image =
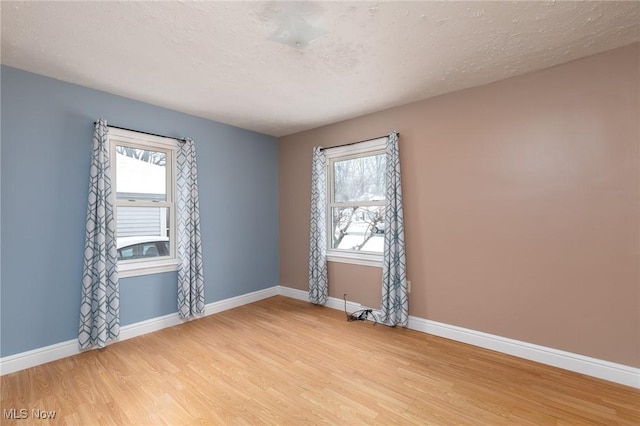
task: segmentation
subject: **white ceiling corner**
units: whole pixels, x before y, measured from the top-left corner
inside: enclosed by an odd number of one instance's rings
[[[446,1],[414,2],[199,2],[179,1],[157,2],[0,2],[2,64],[271,135],[282,136],[345,119],[544,68],[640,41],[640,2],[584,2],[554,1],[522,2],[450,2]],[[327,30],[329,34],[301,50],[268,39],[289,16],[302,20],[311,26]]]

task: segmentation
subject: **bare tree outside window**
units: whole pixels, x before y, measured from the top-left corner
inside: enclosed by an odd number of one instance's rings
[[[365,251],[382,252],[382,235],[384,231],[384,221],[385,187],[384,180],[386,161],[384,153],[332,161],[333,185],[332,201],[330,202],[332,223],[332,248],[359,251]]]
[[[166,154],[159,152],[154,151],[135,148],[127,146],[117,145],[116,148],[116,153],[122,155],[139,160],[145,162],[160,166],[166,166]]]

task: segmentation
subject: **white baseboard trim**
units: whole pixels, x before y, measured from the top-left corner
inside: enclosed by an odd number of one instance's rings
[[[414,330],[465,343],[552,366],[598,378],[640,389],[640,369],[599,359],[503,337],[421,318],[410,316],[408,328]],[[308,301],[308,292],[306,291],[280,286],[280,295],[301,300]],[[344,301],[330,296],[325,306],[340,310],[344,310]],[[347,311],[352,312],[363,308],[359,303],[347,302]]]
[[[308,302],[309,300],[309,293],[306,291],[291,288],[287,287],[279,286],[279,294],[287,297]],[[326,304],[324,306],[334,309],[341,310],[345,310],[345,304],[344,300],[339,298],[329,297]],[[347,311],[352,312],[359,310],[364,308],[360,304],[353,302],[347,301],[347,305],[346,307]]]
[[[77,339],[74,339],[40,348],[0,358],[0,375],[10,374],[17,371],[36,366],[67,357],[75,355],[79,353],[78,343]]]
[[[0,359],[0,375],[4,375],[81,353],[77,339],[67,341],[1,358]],[[121,327],[119,338],[109,344],[126,340],[180,324],[184,322],[177,313],[174,313],[128,325]],[[280,286],[274,286],[269,288],[207,304],[203,316],[206,316],[278,295]]]
[[[415,330],[503,353],[590,376],[633,387],[640,388],[640,369],[578,354],[539,345],[508,338],[416,317],[409,316],[409,328]]]
[[[564,351],[499,336],[412,316],[410,316],[408,328],[415,330],[530,360],[640,389],[640,369]],[[63,342],[5,357],[0,358],[0,376],[53,361],[80,353],[77,339]],[[205,316],[248,304],[277,295],[281,295],[299,300],[308,301],[308,292],[283,286],[274,286],[269,288],[219,301],[205,305]],[[122,341],[183,323],[176,312],[168,315],[139,322],[122,327],[118,341]],[[333,309],[344,310],[344,300],[330,296],[325,306]],[[347,301],[347,311],[353,312],[364,308],[359,303]]]
[[[275,286],[238,296],[207,304],[205,307],[205,316],[206,316],[238,307],[261,300],[271,297],[279,295],[279,286]]]

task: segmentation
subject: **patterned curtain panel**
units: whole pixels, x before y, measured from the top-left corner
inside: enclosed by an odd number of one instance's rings
[[[402,325],[406,327],[408,323],[408,305],[404,233],[402,199],[400,162],[399,158],[398,135],[395,131],[388,136],[386,147],[386,172],[385,176],[387,205],[385,211],[385,224],[382,289],[381,321],[390,326]]]
[[[315,304],[325,304],[328,297],[328,290],[326,248],[326,195],[327,191],[326,184],[326,157],[323,150],[318,147],[314,147],[313,153],[311,195],[310,247],[309,262],[309,301]]]
[[[177,254],[179,263],[178,276],[178,310],[181,318],[188,319],[204,313],[205,302],[204,295],[204,282],[200,224],[199,201],[197,178],[196,155],[194,141],[189,138],[179,144],[177,155],[177,180],[176,184],[177,222]]]
[[[98,120],[95,124],[90,172],[90,186],[89,190],[85,242],[79,332],[78,338],[81,350],[97,345],[101,349],[109,340],[117,338],[119,334],[119,287],[117,263],[116,224],[114,214],[114,197],[111,184],[108,142],[107,138],[108,130],[106,121]]]

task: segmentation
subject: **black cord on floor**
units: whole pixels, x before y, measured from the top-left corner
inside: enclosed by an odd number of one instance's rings
[[[348,322],[355,321],[367,321],[370,314],[373,317],[374,325],[378,323],[375,315],[373,313],[372,309],[363,309],[350,314],[347,311],[346,292],[343,296],[344,302],[344,311]]]
[[[347,311],[347,305],[346,296],[346,292],[343,296],[344,302],[344,311],[348,321],[350,321],[350,316]]]

